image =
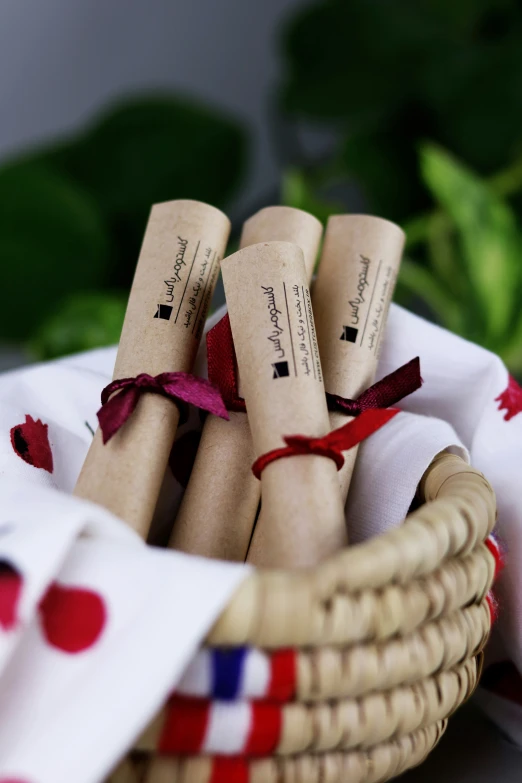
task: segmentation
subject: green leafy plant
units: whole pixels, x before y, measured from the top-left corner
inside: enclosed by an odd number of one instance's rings
[[[423,179],[440,209],[424,219],[427,263],[421,264],[408,258],[403,263],[400,277],[401,285],[425,302],[439,321],[452,330],[480,343],[501,355],[514,371],[521,372],[522,366],[522,234],[515,214],[508,204],[494,189],[452,156],[436,145],[424,144],[420,152],[420,171]],[[410,243],[410,253],[415,249]]]
[[[313,171],[312,182],[355,180],[365,198],[368,210],[401,222],[430,205],[430,197],[419,174],[416,157],[417,146],[426,137],[450,150],[481,175],[490,175],[517,159],[522,149],[522,57],[522,7],[517,0],[321,0],[298,12],[287,24],[283,39],[286,68],[280,90],[280,105],[286,117],[297,123],[310,122],[336,130],[337,141],[330,155],[317,162],[305,156],[296,165]],[[514,206],[522,215],[522,198]]]
[[[237,191],[244,175],[247,145],[245,133],[236,121],[216,111],[173,96],[150,96],[129,100],[111,108],[85,130],[54,145],[36,151],[0,168],[0,255],[3,271],[0,314],[0,340],[27,340],[41,359],[67,351],[93,347],[118,338],[117,322],[121,323],[121,303],[127,297],[151,203],[178,198],[195,198],[224,208]],[[93,296],[83,296],[90,291],[104,292]]]
[[[522,4],[514,0],[318,0],[291,17],[283,33],[285,68],[279,91],[279,108],[290,126],[286,137],[292,141],[290,183],[283,185],[283,202],[308,208],[323,219],[332,210],[328,196],[355,184],[360,197],[357,209],[395,220],[406,228],[407,246],[397,293],[401,302],[428,311],[445,326],[500,353],[514,372],[522,373],[522,320],[518,312],[521,299],[522,153]],[[316,157],[299,146],[301,126],[327,128],[333,140],[327,153]],[[344,211],[351,211],[354,202],[344,198]]]
[[[407,248],[398,295],[411,306],[422,302],[443,325],[500,353],[515,371],[522,371],[522,324],[516,308],[521,296],[520,250],[522,211],[522,5],[516,0],[318,0],[291,18],[283,36],[285,66],[278,103],[291,128],[312,122],[335,133],[331,151],[317,159],[301,150],[297,133],[282,187],[282,202],[310,211],[325,221],[330,213],[352,210],[354,182],[360,198],[357,208],[400,222],[407,230]],[[0,255],[4,271],[0,317],[0,341],[24,339],[40,359],[109,342],[116,338],[151,203],[179,197],[201,199],[226,209],[244,177],[247,148],[246,133],[233,119],[196,103],[169,95],[147,95],[116,104],[79,133],[0,167]]]
[[[44,320],[28,345],[32,354],[37,359],[50,359],[96,347],[111,345],[119,341],[127,303],[127,294],[103,293],[92,292],[73,295],[64,299],[56,310],[48,319]]]
[[[318,195],[305,173],[297,168],[293,168],[286,171],[282,179],[281,192],[281,201],[283,205],[291,206],[308,212],[314,215],[325,224],[330,215],[339,212],[344,212],[344,205],[331,199],[327,199]]]
[[[420,146],[419,169],[421,178],[436,205],[434,209],[403,224],[406,232],[406,256],[402,262],[399,279],[398,298],[408,306],[427,308],[436,321],[452,331],[481,344],[502,356],[513,372],[522,373],[522,233],[517,216],[502,194],[512,192],[522,186],[522,165],[518,165],[488,181],[484,180],[439,146],[430,142]],[[324,220],[331,214],[344,211],[343,207],[318,198],[304,172],[293,169],[283,180],[282,192],[285,204],[306,209]]]
[[[0,172],[0,255],[3,270],[1,292],[0,323],[0,338],[16,340],[25,339],[34,333],[42,319],[48,317],[62,298],[85,287],[94,287],[103,282],[109,258],[110,238],[102,214],[93,198],[74,182],[39,160],[6,166]]]

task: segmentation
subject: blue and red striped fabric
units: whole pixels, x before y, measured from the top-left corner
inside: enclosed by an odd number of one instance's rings
[[[177,688],[177,694],[228,701],[242,699],[275,701],[283,703],[293,700],[296,692],[297,662],[297,652],[291,649],[267,652],[252,648],[243,647],[231,649],[204,649],[198,652],[185,673]]]
[[[169,701],[166,707],[166,714],[157,749],[160,754],[192,755],[201,753],[228,756],[262,757],[273,754],[280,740],[282,728],[282,706],[273,702],[223,702],[174,696]]]
[[[248,763],[243,758],[218,758],[212,760],[212,770],[209,783],[249,783],[249,770]]]
[[[242,681],[244,669],[244,663],[247,652],[247,648],[224,649],[213,649],[210,654],[213,686],[211,695],[217,699],[230,700],[234,700],[240,696],[242,689]]]

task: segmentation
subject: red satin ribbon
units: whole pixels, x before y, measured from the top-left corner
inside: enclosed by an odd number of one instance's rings
[[[322,438],[313,438],[298,435],[285,437],[286,447],[279,448],[259,457],[251,468],[258,479],[263,469],[276,459],[303,454],[314,454],[328,457],[334,460],[339,470],[345,462],[342,452],[348,450],[359,443],[389,421],[399,411],[388,408],[419,388],[422,383],[419,358],[417,357],[365,390],[355,401],[327,393],[328,410],[337,411],[357,418]],[[208,375],[212,383],[220,389],[227,410],[246,412],[245,401],[238,394],[237,363],[229,317],[227,313],[207,334]]]
[[[327,393],[328,410],[341,412],[351,416],[357,416],[365,410],[390,407],[418,389],[423,384],[420,372],[420,361],[418,356],[371,386],[354,400]],[[246,412],[245,400],[238,395],[237,362],[228,313],[207,333],[208,376],[210,380],[221,392],[227,410]]]
[[[252,466],[253,474],[259,479],[263,470],[271,463],[282,458],[300,455],[307,455],[311,454],[331,458],[336,464],[339,471],[345,462],[342,452],[350,449],[375,432],[385,424],[399,412],[397,409],[374,409],[362,411],[358,417],[339,428],[320,438],[313,438],[301,435],[287,436],[283,438],[288,446],[275,449],[259,457]]]
[[[220,391],[228,411],[246,412],[245,400],[239,397],[237,375],[237,362],[228,312],[207,334],[208,378]]]
[[[101,429],[104,443],[108,442],[133,413],[140,397],[144,392],[160,394],[171,400],[177,405],[187,403],[225,419],[229,418],[223,399],[218,389],[206,380],[185,372],[167,372],[154,376],[143,373],[134,378],[116,379],[103,389],[101,396],[102,406],[97,414]],[[111,397],[114,392],[118,393]]]

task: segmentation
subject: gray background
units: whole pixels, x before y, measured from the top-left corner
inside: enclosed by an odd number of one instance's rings
[[[228,212],[233,220],[241,219],[276,197],[280,175],[270,119],[270,105],[279,66],[277,28],[294,9],[303,4],[300,0],[119,0],[0,0],[0,159],[82,127],[100,109],[122,95],[154,89],[174,90],[199,98],[226,110],[247,124],[252,136],[252,159],[246,185]],[[0,344],[0,371],[17,366],[28,360],[19,349]],[[215,305],[224,300],[221,284],[217,286]]]
[[[278,184],[278,168],[270,138],[268,104],[279,64],[276,29],[292,10],[303,3],[295,0],[0,0],[0,157],[32,144],[76,128],[88,120],[96,110],[112,99],[125,93],[156,88],[180,90],[225,108],[247,123],[254,134],[254,159],[247,188],[241,200],[254,203]]]

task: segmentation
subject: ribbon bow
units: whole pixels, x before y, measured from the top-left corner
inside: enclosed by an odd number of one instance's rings
[[[399,409],[369,409],[360,413],[358,417],[335,430],[320,438],[314,438],[302,435],[285,436],[284,440],[287,446],[275,449],[259,457],[252,466],[253,474],[259,479],[263,470],[271,463],[282,458],[300,455],[314,455],[328,457],[334,461],[339,471],[343,467],[345,459],[342,452],[350,449],[375,432],[383,426],[398,413]]]
[[[419,357],[412,360],[368,388],[355,401],[340,396],[326,393],[329,411],[338,411],[351,416],[357,416],[369,409],[388,408],[415,391],[422,385]],[[222,319],[207,333],[208,378],[220,391],[227,410],[246,412],[245,400],[238,395],[237,364],[229,317],[226,313]]]
[[[143,392],[159,394],[168,398],[178,405],[188,403],[225,419],[229,418],[223,399],[218,389],[208,381],[185,372],[165,372],[154,377],[145,373],[140,374],[136,377],[115,380],[103,389],[101,396],[102,407],[97,413],[104,444],[108,442],[133,413]],[[111,397],[114,392],[119,393]]]
[[[327,403],[330,411],[338,411],[357,418],[321,438],[313,438],[301,435],[288,436],[283,439],[287,445],[260,456],[252,466],[253,473],[258,479],[266,466],[277,459],[306,454],[325,456],[334,460],[339,470],[344,463],[343,451],[348,450],[372,434],[396,415],[399,411],[390,407],[422,386],[419,357],[417,357],[365,390],[355,401],[327,393]],[[210,379],[221,392],[224,403],[229,411],[246,411],[245,400],[240,397],[238,392],[237,363],[229,317],[227,313],[207,334],[208,375]]]

